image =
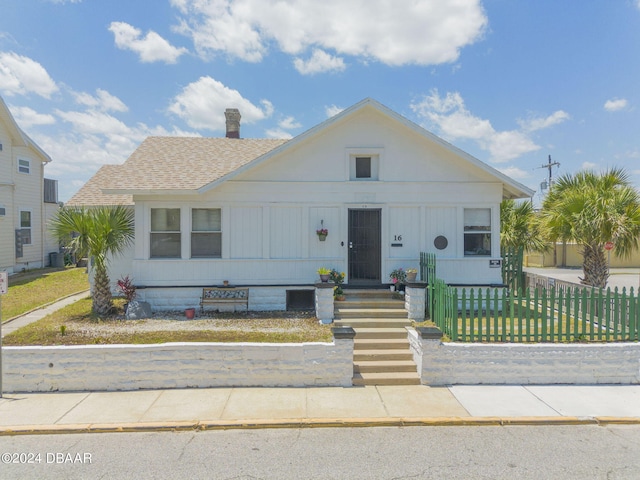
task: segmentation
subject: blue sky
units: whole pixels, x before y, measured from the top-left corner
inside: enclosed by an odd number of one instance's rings
[[[45,176],[59,180],[60,200],[67,201],[102,164],[121,164],[145,137],[152,135],[223,136],[225,107],[238,107],[242,113],[242,137],[293,137],[368,96],[373,98],[536,191],[536,202],[540,199],[540,184],[549,174],[542,166],[550,155],[561,167],[552,169],[554,176],[589,168],[625,167],[635,185],[640,187],[640,0],[321,0],[0,0],[0,92],[20,126],[53,158]]]

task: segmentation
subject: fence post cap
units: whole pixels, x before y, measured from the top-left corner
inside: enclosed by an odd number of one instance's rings
[[[443,335],[441,330],[436,327],[417,327],[416,330],[418,332],[422,339],[437,339],[437,340],[441,339]]]
[[[353,339],[356,334],[355,330],[349,326],[342,327],[332,327],[331,329],[334,339]]]

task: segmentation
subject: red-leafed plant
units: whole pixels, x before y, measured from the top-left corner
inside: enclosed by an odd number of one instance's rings
[[[136,296],[136,288],[132,280],[129,276],[125,276],[117,281],[117,287],[118,289],[126,299],[128,303],[132,302]]]

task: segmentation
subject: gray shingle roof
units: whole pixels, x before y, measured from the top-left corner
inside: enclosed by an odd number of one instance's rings
[[[134,205],[132,191],[196,190],[229,174],[264,154],[288,141],[281,139],[239,139],[192,137],[147,137],[123,165],[104,165],[66,204],[70,206],[122,205]],[[106,189],[113,193],[105,193]]]
[[[286,142],[288,140],[276,139],[239,139],[192,137],[149,137],[137,148],[121,168],[117,170],[101,185],[103,189],[126,191],[196,190],[219,179]]]
[[[106,194],[102,192],[102,185],[111,178],[117,175],[119,170],[123,168],[123,165],[103,165],[89,181],[64,205],[71,206],[90,206],[113,205],[134,205],[132,195],[126,194],[118,195]]]

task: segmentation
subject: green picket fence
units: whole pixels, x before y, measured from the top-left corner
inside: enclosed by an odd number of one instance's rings
[[[525,290],[521,293],[512,289],[456,289],[445,284],[442,280],[436,279],[428,285],[431,302],[431,318],[436,324],[452,341],[469,342],[560,342],[593,341],[604,342],[640,340],[640,304],[638,296],[633,290],[598,290],[590,288]]]

